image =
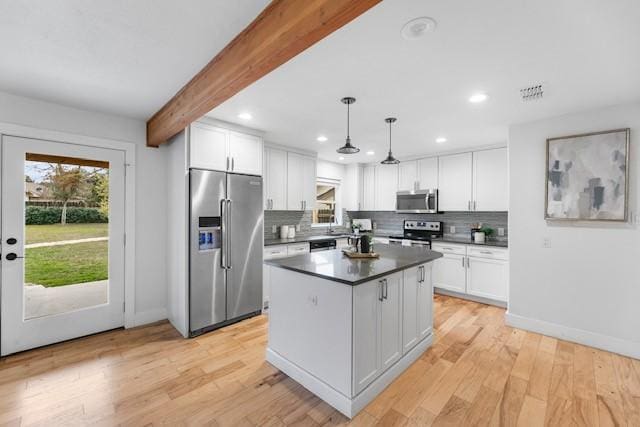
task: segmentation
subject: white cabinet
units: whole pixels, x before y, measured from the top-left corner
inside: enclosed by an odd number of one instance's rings
[[[308,253],[310,252],[310,244],[307,242],[301,242],[303,243],[288,244],[287,247],[287,256],[293,256]]]
[[[353,308],[353,360],[353,375],[354,395],[361,391],[402,356],[402,325],[401,321],[402,309],[402,271],[378,280],[371,281],[354,287]]]
[[[508,161],[506,148],[496,149],[473,152],[473,210],[480,211],[508,211]]]
[[[466,211],[471,210],[472,192],[472,153],[463,153],[461,154],[443,156],[439,157],[438,177],[439,189],[439,210],[444,211]]]
[[[422,265],[422,277],[417,288],[417,315],[418,341],[420,341],[432,333],[433,327],[433,293],[432,270],[433,263],[434,262]]]
[[[398,191],[410,191],[415,190],[419,188],[418,177],[418,161],[407,161],[405,162],[401,162],[398,167]]]
[[[262,159],[263,151],[263,144],[261,138],[253,135],[245,134],[197,122],[190,126],[189,161],[189,167],[249,174],[254,175],[262,175],[263,163]]]
[[[384,371],[395,363],[402,355],[402,321],[401,317],[402,313],[402,271],[383,278],[382,300],[380,306],[381,310],[380,341],[380,354],[382,371]]]
[[[209,169],[214,170],[226,171],[228,166],[227,145],[227,132],[223,129],[199,123],[193,123],[190,128],[189,159],[190,157],[189,166],[193,168]]]
[[[425,158],[417,161],[418,177],[418,189],[437,189],[439,184],[438,183],[438,157],[431,157],[429,158]]]
[[[263,159],[262,161],[263,151],[262,139],[256,136],[230,131],[228,135],[228,151],[230,159],[230,171],[232,172],[253,175],[262,175]]]
[[[433,286],[461,294],[465,294],[502,302],[506,302],[508,298],[508,250],[504,248],[472,245],[459,245],[433,242],[432,250],[443,253],[443,257],[433,262]]]
[[[363,182],[362,189],[363,187],[362,204],[362,210],[371,211],[376,209],[375,204],[375,185],[376,167],[372,165],[368,165],[363,168]]]
[[[362,209],[362,195],[363,173],[363,169],[361,165],[357,164],[350,164],[345,166],[345,176],[342,188],[342,201],[343,208],[349,211],[357,211]]]
[[[264,178],[263,182],[264,192],[264,205],[266,210],[287,210],[287,155],[286,151],[272,148],[265,148],[264,153]]]
[[[312,157],[290,152],[287,152],[287,206],[288,210],[309,210],[314,208],[315,204],[316,180],[316,159]]]
[[[299,243],[295,243],[284,245],[276,245],[268,246],[263,249],[263,260],[284,258],[306,253],[310,252],[310,246],[308,242],[303,242]],[[263,264],[263,309],[268,306],[271,285],[271,267],[267,264]]]
[[[398,165],[376,165],[375,180],[375,209],[379,211],[395,211],[396,207],[396,196],[398,185]]]

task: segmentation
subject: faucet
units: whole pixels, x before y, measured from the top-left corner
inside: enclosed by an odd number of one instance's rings
[[[329,225],[327,230],[327,234],[332,234],[333,232],[332,225],[335,220],[335,215],[330,215],[329,219],[330,219]]]

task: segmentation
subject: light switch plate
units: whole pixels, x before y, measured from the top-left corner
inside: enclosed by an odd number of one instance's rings
[[[272,233],[275,234],[277,233],[277,227],[278,226],[274,225],[272,227]]]
[[[451,226],[449,227],[449,231],[451,234],[455,234],[456,232],[456,228],[455,226]]]
[[[542,247],[545,248],[551,248],[551,239],[548,237],[544,237],[542,243]]]
[[[297,224],[296,227],[295,226],[297,232],[301,231],[300,230],[300,224]]]
[[[505,234],[505,229],[501,227],[499,228],[498,229],[498,236],[504,236]]]

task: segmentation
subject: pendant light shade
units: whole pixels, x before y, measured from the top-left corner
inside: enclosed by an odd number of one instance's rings
[[[382,162],[381,160],[381,164],[398,164],[401,162],[393,156],[391,148],[391,140],[392,142],[391,133],[391,128],[393,123],[397,121],[397,119],[395,118],[387,118],[386,117],[385,122],[389,124],[389,150],[388,155]]]
[[[346,141],[345,145],[336,150],[337,152],[343,154],[353,154],[357,153],[361,150],[351,144],[351,140],[349,132],[350,130],[350,105],[355,103],[356,99],[352,97],[346,97],[341,99],[342,103],[347,105],[347,134]]]

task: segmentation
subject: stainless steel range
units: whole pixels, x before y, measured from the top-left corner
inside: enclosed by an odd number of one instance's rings
[[[443,234],[443,223],[438,221],[428,221],[406,220],[403,223],[403,235],[393,235],[389,236],[389,240],[390,244],[401,244],[407,246],[425,246],[429,248],[431,247],[431,239],[434,237],[441,237]]]

